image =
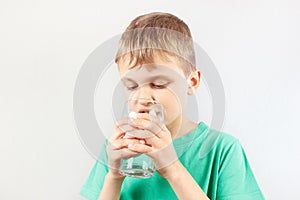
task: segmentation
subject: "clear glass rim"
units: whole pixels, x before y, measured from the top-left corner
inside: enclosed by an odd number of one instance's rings
[[[152,99],[144,98],[131,98],[127,99],[127,102],[131,101],[135,101],[144,100],[148,101],[154,104],[161,104],[157,101]]]

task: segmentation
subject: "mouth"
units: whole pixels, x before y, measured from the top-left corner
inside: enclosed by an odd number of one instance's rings
[[[150,111],[151,110],[142,109],[144,110],[139,110],[138,113],[149,113]]]
[[[137,119],[137,114],[144,113],[150,114],[148,113],[151,111],[147,110],[138,110],[140,111],[136,112],[133,111],[129,113],[129,117],[135,119]]]

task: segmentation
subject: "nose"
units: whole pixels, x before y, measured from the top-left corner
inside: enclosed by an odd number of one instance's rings
[[[150,86],[144,85],[142,86],[131,95],[131,99],[138,99],[140,104],[144,106],[148,106],[152,104],[154,103],[152,102],[156,100],[155,99],[152,92],[151,88],[148,87]]]

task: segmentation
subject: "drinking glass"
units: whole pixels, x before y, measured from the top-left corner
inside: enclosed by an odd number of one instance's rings
[[[157,122],[164,123],[164,119],[163,106],[159,103],[155,101],[148,99],[140,98],[131,99],[127,100],[124,106],[123,112],[123,116],[129,117],[129,119],[136,118],[138,113],[148,113],[152,121],[157,119]],[[126,176],[138,178],[148,178],[154,175],[154,165],[150,157],[144,154],[140,154],[140,155],[126,159],[123,159],[121,162],[120,173]],[[142,129],[137,128],[140,138],[145,138],[149,137],[149,133]]]

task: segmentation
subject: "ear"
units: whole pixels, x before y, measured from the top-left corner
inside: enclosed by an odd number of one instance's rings
[[[190,95],[194,94],[194,93],[199,86],[200,84],[200,80],[201,74],[200,70],[197,69],[193,71],[190,75],[187,80],[188,82],[188,93],[186,94]]]

